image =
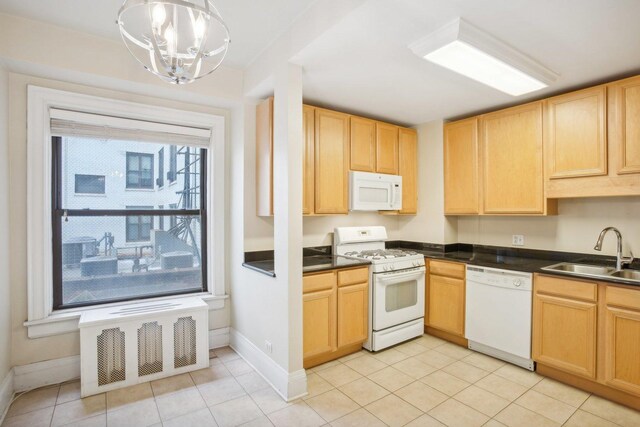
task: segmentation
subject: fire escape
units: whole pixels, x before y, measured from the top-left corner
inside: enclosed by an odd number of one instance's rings
[[[182,190],[175,192],[180,195],[178,205],[178,209],[189,210],[196,210],[200,209],[201,182],[200,165],[201,151],[199,148],[182,146],[178,148],[177,153],[178,158],[177,163],[183,166],[176,173],[176,178],[183,175],[183,185]],[[201,229],[200,218],[187,215],[178,215],[176,219],[176,224],[169,229],[169,233],[181,240],[193,248],[194,253],[201,265],[200,252],[197,248],[198,246],[198,239],[195,233],[196,228],[199,233]]]

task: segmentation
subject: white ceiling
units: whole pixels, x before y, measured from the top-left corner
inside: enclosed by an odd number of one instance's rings
[[[640,0],[418,0],[369,0],[301,52],[295,60],[304,66],[304,97],[308,102],[412,125],[436,119],[455,117],[527,100],[635,71],[640,72]],[[515,98],[430,63],[414,55],[408,48],[408,44],[448,23],[459,16],[490,33],[560,74],[558,81],[547,89]]]
[[[640,0],[365,0],[362,4],[301,50],[293,59],[304,68],[304,95],[307,102],[404,124],[413,125],[437,119],[457,117],[529,100],[640,71]],[[515,98],[446,70],[415,56],[407,45],[459,17],[495,36],[560,74],[558,81],[545,90]],[[232,42],[225,65],[244,69],[316,0],[213,0],[230,28]],[[0,0],[0,12],[18,15],[113,39],[119,39],[115,18],[123,0]]]
[[[214,4],[230,29],[231,43],[224,65],[237,68],[244,68],[265,48],[287,28],[307,7],[317,0],[214,0]],[[120,40],[119,32],[115,23],[118,11],[123,4],[123,0],[0,0],[0,12],[25,17],[108,38]]]

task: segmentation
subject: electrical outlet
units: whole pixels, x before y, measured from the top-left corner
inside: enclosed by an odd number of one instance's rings
[[[512,245],[515,246],[524,246],[524,235],[512,235]]]
[[[265,340],[265,347],[268,353],[271,354],[272,352],[272,343],[268,341]]]

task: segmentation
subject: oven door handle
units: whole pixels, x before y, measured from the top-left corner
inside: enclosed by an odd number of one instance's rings
[[[418,279],[425,276],[425,269],[421,269],[413,271],[397,274],[393,274],[393,272],[390,272],[377,275],[376,282],[379,281],[384,285],[397,283],[400,281],[406,280],[408,278],[413,278]]]

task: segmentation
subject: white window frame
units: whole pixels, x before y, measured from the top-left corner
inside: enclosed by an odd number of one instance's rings
[[[207,198],[207,266],[207,292],[178,296],[151,298],[143,301],[199,296],[209,304],[211,310],[222,309],[228,297],[225,293],[225,211],[224,207],[225,181],[225,116],[193,112],[99,97],[29,85],[28,89],[27,142],[27,205],[28,319],[24,324],[28,329],[28,337],[35,338],[77,331],[81,313],[93,307],[86,307],[53,311],[53,278],[51,189],[52,161],[52,149],[50,123],[50,112],[52,108],[182,126],[210,129],[211,136],[207,152],[207,175],[210,180]],[[133,303],[129,301],[95,306],[101,308]]]

